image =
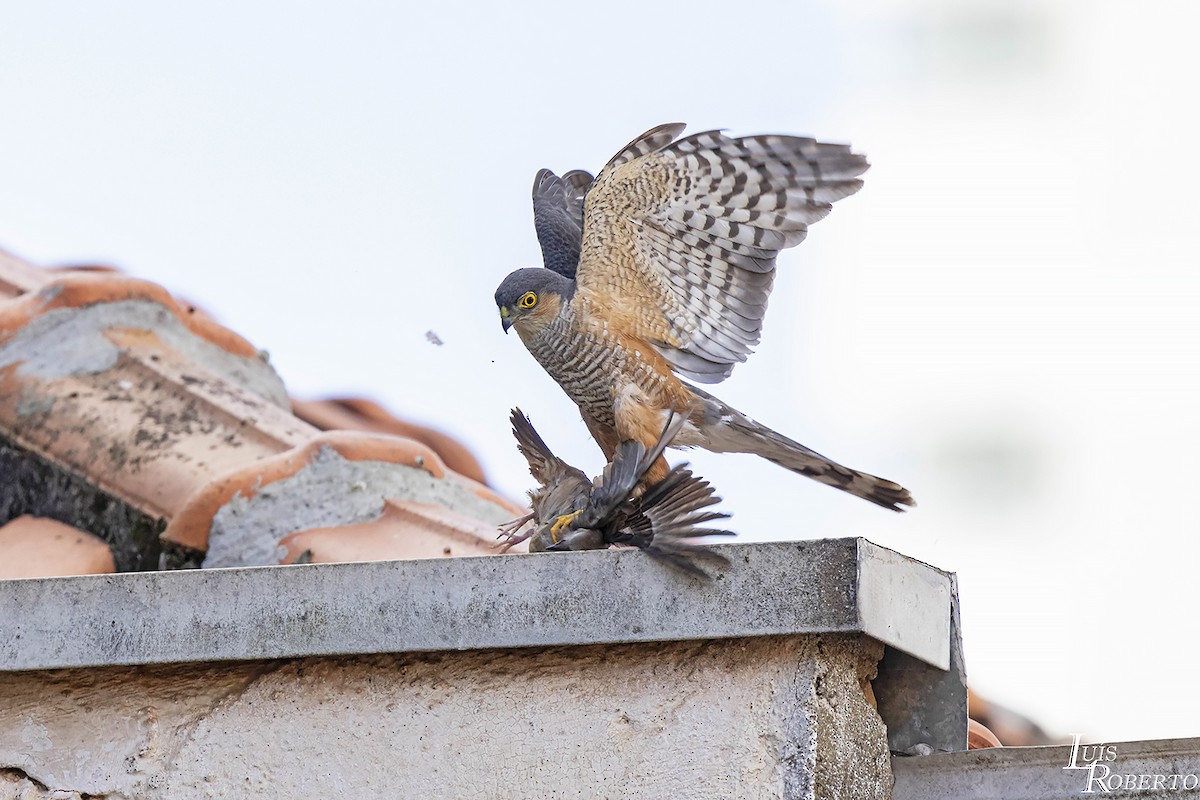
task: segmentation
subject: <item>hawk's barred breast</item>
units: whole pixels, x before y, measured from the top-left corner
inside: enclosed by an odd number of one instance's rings
[[[632,384],[651,397],[663,397],[665,408],[682,385],[669,371],[664,372],[638,350],[624,345],[617,336],[608,330],[606,323],[581,324],[573,312],[572,304],[566,303],[556,318],[525,343],[531,354],[579,407],[584,416],[608,428],[615,428],[614,399],[623,387]]]

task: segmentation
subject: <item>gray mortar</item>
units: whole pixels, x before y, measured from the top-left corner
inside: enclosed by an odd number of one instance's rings
[[[160,304],[145,300],[124,300],[81,307],[52,309],[29,322],[0,347],[0,369],[19,362],[18,374],[48,379],[105,372],[116,364],[121,349],[103,334],[110,328],[135,328],[153,332],[167,345],[217,376],[256,393],[283,408],[289,407],[286,390],[281,379],[264,358],[253,359],[235,355],[193,333],[172,313]]]
[[[215,514],[210,531],[208,552],[203,564],[205,568],[278,564],[285,551],[279,544],[282,538],[298,530],[358,524],[380,518],[385,499],[410,500],[440,505],[484,522],[498,524],[512,516],[506,509],[478,496],[456,481],[435,478],[423,469],[380,461],[349,461],[327,446],[322,448],[305,467],[294,475],[261,488],[250,499],[238,494]]]

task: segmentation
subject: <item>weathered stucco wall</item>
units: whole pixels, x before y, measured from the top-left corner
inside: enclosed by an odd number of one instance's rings
[[[711,641],[288,660],[208,666],[119,667],[11,673],[0,679],[0,775],[0,797],[28,798],[411,797],[415,798],[582,797],[710,798],[889,797],[891,781],[885,730],[862,690],[882,653],[882,646],[862,636],[833,634]]]

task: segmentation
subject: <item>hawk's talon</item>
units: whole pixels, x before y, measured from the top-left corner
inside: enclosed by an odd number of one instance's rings
[[[551,539],[554,544],[558,544],[560,541],[559,535],[563,529],[571,525],[584,510],[580,509],[571,513],[559,516],[550,528]]]

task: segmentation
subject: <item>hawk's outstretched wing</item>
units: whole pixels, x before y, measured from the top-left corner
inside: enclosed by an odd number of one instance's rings
[[[803,240],[809,225],[828,215],[832,203],[858,191],[868,161],[845,145],[821,143],[809,138],[765,134],[736,139],[714,130],[673,141],[684,126],[672,124],[657,127],[636,139],[605,166],[586,194],[581,254],[576,275],[581,294],[605,311],[609,330],[647,341],[680,373],[702,383],[718,383],[730,374],[734,365],[745,360],[759,339],[778,252]]]
[[[592,174],[581,170],[573,170],[560,177],[546,168],[536,174],[532,192],[535,228],[542,251],[544,266],[569,278],[574,278],[579,258],[582,237],[584,197],[593,180]]]

